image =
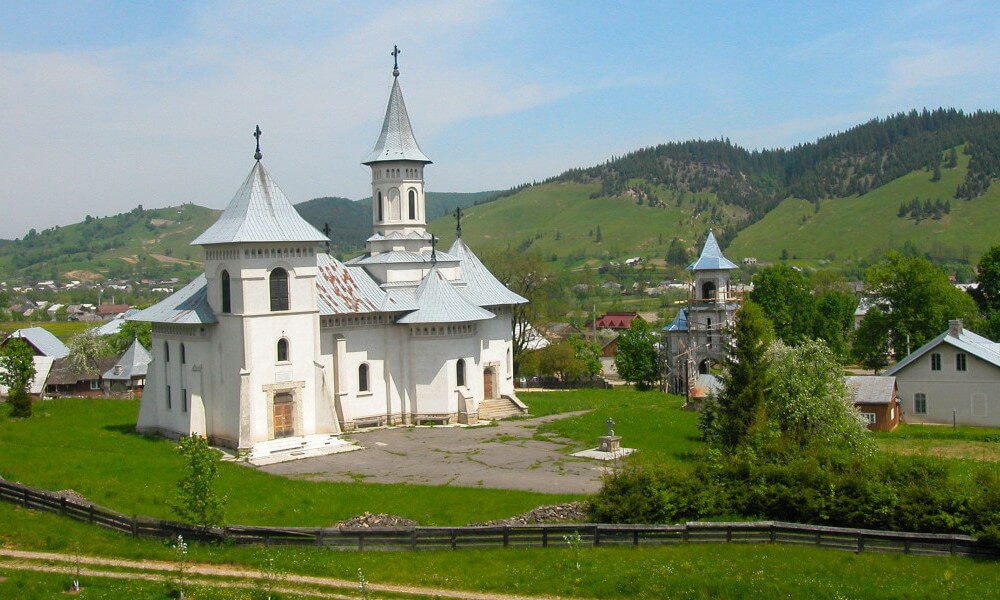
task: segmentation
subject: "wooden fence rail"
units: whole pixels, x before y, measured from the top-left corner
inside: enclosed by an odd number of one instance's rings
[[[675,525],[557,524],[510,526],[357,528],[270,527],[230,525],[220,528],[208,528],[142,516],[127,516],[107,508],[22,484],[0,480],[0,500],[32,509],[49,512],[137,537],[172,538],[181,535],[187,540],[205,542],[217,541],[243,545],[247,544],[318,546],[349,550],[399,550],[516,547],[566,547],[578,539],[581,546],[632,546],[689,543],[767,543],[821,547],[860,552],[890,552],[926,555],[1000,558],[1000,549],[963,535],[896,532],[810,525],[771,521],[751,522],[693,522]]]

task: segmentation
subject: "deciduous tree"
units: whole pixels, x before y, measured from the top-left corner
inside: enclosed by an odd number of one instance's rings
[[[31,347],[21,339],[10,339],[0,354],[0,382],[8,387],[8,399],[11,405],[11,416],[19,418],[31,417],[31,401],[28,393],[29,387],[36,374]]]
[[[215,488],[215,483],[218,475],[219,453],[210,447],[206,438],[196,435],[179,438],[177,449],[185,460],[185,474],[177,483],[176,495],[172,505],[173,510],[181,519],[197,525],[206,526],[221,526],[224,522],[224,507],[227,500],[225,496],[220,496]]]
[[[636,317],[632,322],[629,329],[625,331],[620,335],[618,343],[618,350],[615,360],[616,368],[620,376],[628,382],[634,383],[641,389],[648,389],[657,378],[658,374],[657,355],[655,346],[656,338],[647,322],[640,317]]]

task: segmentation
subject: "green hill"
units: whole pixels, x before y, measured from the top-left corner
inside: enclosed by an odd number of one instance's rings
[[[940,182],[931,181],[932,174],[923,170],[914,171],[860,196],[820,200],[818,205],[796,198],[788,198],[762,219],[740,232],[727,251],[737,257],[754,256],[763,261],[777,261],[784,255],[812,265],[825,260],[842,263],[863,260],[881,250],[907,246],[937,259],[976,262],[981,254],[1000,241],[1000,186],[995,181],[984,194],[971,200],[954,198],[956,188],[966,179],[969,157],[959,152],[957,168],[942,170]],[[899,216],[900,205],[911,202],[913,198],[934,202],[939,199],[950,203],[950,212],[938,218],[917,219]]]

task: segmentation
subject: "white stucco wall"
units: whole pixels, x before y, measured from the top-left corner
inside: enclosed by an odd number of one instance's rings
[[[946,343],[942,343],[895,374],[899,391],[903,421],[910,423],[927,423],[952,424],[954,418],[958,425],[966,425],[1000,427],[1000,368],[965,352],[967,371],[956,371],[956,355],[962,351]],[[915,396],[919,393],[926,394],[927,414],[915,413]],[[931,356],[934,352],[941,354],[941,371],[931,370]]]

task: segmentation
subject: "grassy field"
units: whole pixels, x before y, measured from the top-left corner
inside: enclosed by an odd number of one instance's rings
[[[623,446],[639,449],[642,458],[654,458],[679,467],[701,448],[697,429],[698,413],[680,409],[684,401],[682,397],[653,391],[640,392],[629,389],[611,391],[601,390],[578,390],[571,392],[522,393],[518,395],[529,405],[531,415],[542,415],[575,410],[592,409],[590,413],[543,424],[538,428],[537,435],[553,434],[576,441],[580,445],[571,451],[596,447],[598,436],[604,434],[607,418],[614,418],[616,435],[621,435]]]
[[[984,461],[993,462],[1000,462],[1000,428],[958,427],[901,424],[894,432],[879,432],[874,434],[880,448],[884,451],[898,454],[923,456],[946,461],[953,473],[961,477],[970,477]]]
[[[858,554],[804,547],[700,544],[636,548],[626,547],[580,548],[578,571],[575,554],[571,548],[397,552],[341,552],[324,549],[281,547],[270,551],[279,572],[353,579],[359,567],[371,583],[398,583],[512,594],[538,594],[598,598],[728,598],[735,597],[788,598],[985,598],[994,595],[1000,580],[1000,570],[990,561],[883,554]],[[134,539],[49,515],[0,503],[0,544],[6,547],[140,559],[174,559],[173,549],[159,541]],[[5,570],[0,559],[0,576],[9,578],[0,584],[0,597],[33,597],[24,590],[36,590],[34,597],[46,598],[69,582],[65,576],[24,576]],[[191,545],[189,559],[194,562],[241,565],[257,570],[263,561],[263,549]],[[84,578],[85,588],[93,583]]]
[[[477,252],[493,249],[515,248],[526,240],[533,240],[529,249],[538,251],[544,256],[556,255],[561,260],[573,254],[572,266],[589,260],[597,266],[604,260],[633,256],[663,259],[674,236],[693,242],[692,236],[702,234],[708,227],[701,222],[705,216],[692,217],[693,206],[689,201],[678,209],[671,203],[665,208],[652,208],[624,198],[590,198],[591,194],[599,190],[599,186],[571,183],[551,183],[531,187],[511,197],[469,209],[462,221],[463,237]],[[454,219],[446,217],[430,223],[429,229],[442,240],[442,247],[447,248],[455,238]],[[714,195],[700,194],[695,197],[715,202]],[[602,241],[596,242],[596,228],[601,227]]]
[[[996,232],[1000,226],[1000,184],[994,183],[985,195],[970,201],[953,198],[957,186],[964,180],[969,157],[959,152],[957,169],[943,169],[941,181],[930,182],[931,173],[915,171],[861,196],[822,200],[817,213],[812,204],[800,199],[787,199],[764,218],[741,232],[726,251],[730,257],[754,256],[763,261],[778,261],[784,249],[801,264],[816,264],[824,258],[834,263],[867,258],[875,249],[901,247],[906,241],[937,256],[950,252],[955,257],[966,257],[974,262],[997,241]],[[950,200],[952,212],[939,220],[924,220],[918,226],[913,219],[897,217],[898,206],[915,198]]]
[[[65,343],[76,334],[87,330],[95,326],[95,323],[77,322],[0,322],[0,331],[5,332],[11,332],[19,329],[36,326],[44,328],[50,332]]]
[[[33,418],[18,422],[0,416],[0,477],[52,490],[73,489],[95,502],[125,513],[173,518],[168,506],[183,466],[172,442],[134,434],[138,403],[134,401],[67,399],[35,403]],[[220,470],[219,490],[230,499],[227,511],[228,523],[303,526],[326,526],[366,511],[391,513],[411,518],[424,525],[457,525],[512,516],[542,505],[579,498],[575,496],[471,488],[319,482],[288,479],[227,462]],[[0,414],[6,414],[7,406],[2,405]]]

